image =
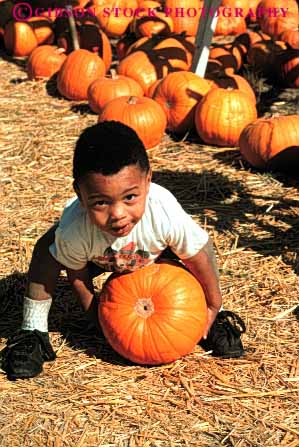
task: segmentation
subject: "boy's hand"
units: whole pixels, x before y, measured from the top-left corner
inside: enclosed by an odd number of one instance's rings
[[[221,307],[222,302],[222,298],[219,283],[219,276],[215,258],[211,241],[209,240],[199,253],[185,261],[184,262],[187,267],[199,281],[205,293],[208,311],[208,315],[207,322],[203,336],[203,338],[206,338],[210,328],[212,325]]]
[[[210,328],[212,325],[219,311],[219,309],[215,307],[208,307],[207,312],[207,322],[203,335],[203,339],[206,339]]]

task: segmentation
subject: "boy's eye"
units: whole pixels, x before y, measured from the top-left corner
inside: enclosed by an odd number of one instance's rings
[[[102,207],[107,205],[107,202],[104,200],[100,200],[96,201],[94,204],[93,202],[93,207]]]
[[[126,196],[125,199],[126,201],[130,201],[134,200],[137,196],[136,194],[130,194]]]

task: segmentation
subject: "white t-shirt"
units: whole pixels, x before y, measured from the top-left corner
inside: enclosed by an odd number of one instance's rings
[[[147,197],[145,211],[141,219],[126,237],[116,237],[104,232],[90,222],[89,217],[77,198],[69,200],[64,210],[55,235],[55,241],[50,247],[50,252],[55,259],[67,268],[78,270],[84,268],[89,260],[107,271],[127,272],[135,270],[153,262],[168,245],[178,257],[183,260],[195,256],[208,241],[208,234],[183,209],[171,192],[157,184],[151,183],[149,193]]]

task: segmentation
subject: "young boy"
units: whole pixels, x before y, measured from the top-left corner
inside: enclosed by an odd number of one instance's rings
[[[199,281],[204,289],[208,308],[208,320],[201,346],[206,350],[212,350],[213,355],[226,358],[242,356],[244,350],[239,335],[245,331],[245,325],[239,317],[231,312],[220,311],[222,302],[215,259],[211,242],[206,232],[194,222],[168,190],[151,182],[151,171],[144,145],[132,129],[118,122],[111,121],[91,126],[83,131],[76,144],[73,163],[74,190],[78,196],[69,202],[63,212],[60,222],[39,239],[34,249],[28,273],[28,284],[24,300],[22,329],[10,338],[2,353],[2,367],[10,380],[33,377],[42,371],[44,361],[55,360],[55,355],[48,336],[48,315],[58,277],[62,269],[66,269],[73,291],[84,309],[93,320],[97,320],[97,305],[92,280],[94,276],[107,271],[126,272],[141,268],[170,253],[180,259]]]

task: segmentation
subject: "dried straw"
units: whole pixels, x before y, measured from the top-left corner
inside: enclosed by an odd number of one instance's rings
[[[173,191],[187,211],[208,230],[214,240],[218,258],[225,307],[239,313],[247,324],[247,331],[242,338],[247,352],[244,358],[232,360],[215,359],[198,347],[189,355],[171,364],[155,367],[132,365],[113,352],[102,336],[86,330],[86,320],[73,298],[65,276],[59,281],[55,303],[50,315],[50,335],[57,354],[57,361],[46,365],[43,375],[26,381],[8,382],[5,375],[0,375],[1,410],[0,415],[0,443],[2,447],[30,446],[65,447],[96,447],[221,446],[250,447],[283,446],[294,447],[299,445],[298,407],[299,402],[298,323],[293,312],[298,304],[298,281],[295,270],[298,263],[298,181],[281,175],[255,172],[242,161],[236,149],[202,146],[194,135],[178,141],[166,135],[160,147],[150,153],[156,181]],[[74,143],[82,130],[98,120],[86,105],[66,101],[55,94],[55,83],[29,82],[22,68],[22,61],[0,60],[1,83],[0,210],[1,257],[0,286],[2,317],[0,327],[1,347],[5,346],[6,338],[15,331],[21,320],[22,300],[29,261],[35,241],[59,216],[66,200],[72,195],[71,161]]]

